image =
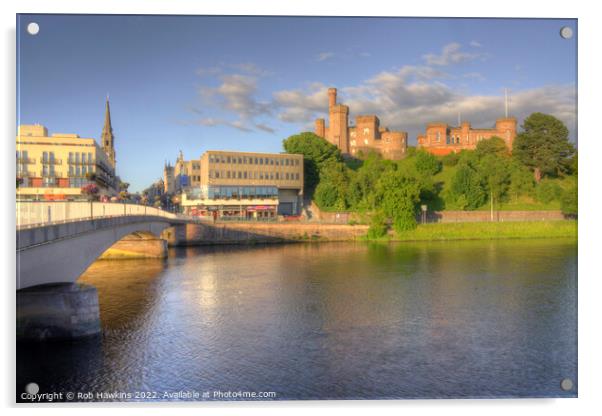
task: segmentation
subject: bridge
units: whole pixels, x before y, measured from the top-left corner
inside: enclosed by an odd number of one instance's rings
[[[17,204],[17,244],[16,275],[17,303],[17,336],[24,339],[73,338],[98,333],[100,329],[97,290],[90,286],[75,284],[78,278],[106,250],[125,236],[134,234],[159,237],[166,228],[194,221],[191,217],[180,215],[141,205],[93,202],[19,202]]]

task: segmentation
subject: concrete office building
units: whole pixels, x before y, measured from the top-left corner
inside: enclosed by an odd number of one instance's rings
[[[227,151],[208,151],[200,158],[200,186],[190,187],[183,192],[181,204],[185,213],[202,216],[211,216],[215,218],[232,217],[251,219],[274,218],[278,215],[299,215],[301,211],[303,192],[303,155],[295,154],[256,153]]]

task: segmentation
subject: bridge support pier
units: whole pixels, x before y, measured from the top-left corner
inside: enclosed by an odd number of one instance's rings
[[[90,336],[99,335],[101,330],[98,297],[97,290],[93,286],[75,283],[64,283],[36,286],[17,291],[16,325],[17,333],[17,340],[24,341],[69,340]]]

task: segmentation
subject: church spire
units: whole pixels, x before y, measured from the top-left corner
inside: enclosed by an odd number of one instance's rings
[[[102,143],[102,147],[114,167],[117,160],[115,160],[114,137],[111,122],[110,112],[109,97],[107,93],[104,123],[102,131],[101,139]]]

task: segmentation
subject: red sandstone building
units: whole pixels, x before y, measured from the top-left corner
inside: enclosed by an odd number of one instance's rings
[[[446,155],[453,152],[458,152],[462,150],[474,150],[478,142],[485,139],[489,139],[496,136],[504,140],[509,150],[512,150],[512,145],[517,133],[517,118],[509,117],[497,119],[494,128],[486,129],[476,129],[472,128],[469,122],[462,122],[459,127],[453,127],[443,123],[429,123],[426,128],[426,134],[417,136],[417,141],[418,147],[436,155]]]
[[[315,133],[338,147],[344,155],[358,156],[362,153],[366,154],[371,151],[375,151],[379,153],[386,159],[399,160],[407,155],[407,133],[402,131],[391,131],[385,127],[381,127],[379,118],[375,115],[356,115],[356,126],[349,126],[349,107],[342,104],[337,104],[337,88],[328,88],[329,102],[329,126],[324,125],[326,121],[322,118],[315,120]]]

